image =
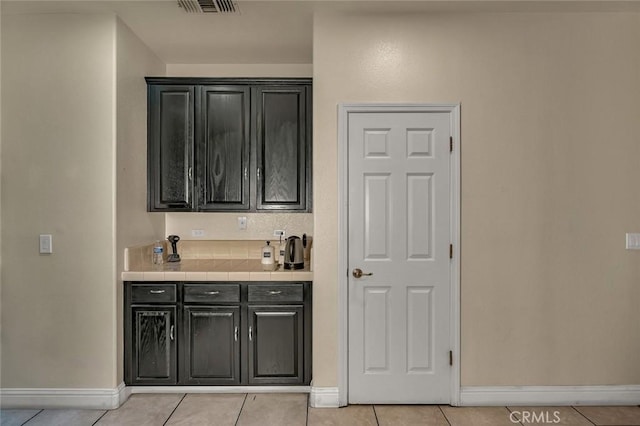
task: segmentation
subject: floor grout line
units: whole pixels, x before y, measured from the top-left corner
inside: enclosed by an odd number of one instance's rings
[[[169,420],[175,412],[185,398],[185,397],[189,394],[185,393],[178,403],[174,408],[171,413],[168,417],[163,424],[163,426],[166,425]]]
[[[308,426],[309,420],[309,399],[310,395],[308,393],[307,395],[307,400],[306,413],[306,417],[305,426]]]
[[[40,409],[38,412],[28,419],[23,423],[20,425],[22,426],[26,424],[34,418],[44,411],[44,409]]]
[[[452,426],[451,422],[449,420],[443,410],[441,405],[438,405],[438,407],[440,410],[442,414],[449,426]]]
[[[99,416],[97,420],[93,423],[92,422],[92,426],[94,426],[110,411],[112,410],[105,410],[103,414]]]
[[[514,412],[507,406],[503,407],[506,408],[506,409],[510,414]],[[522,421],[521,419],[518,423],[518,424],[523,425]],[[510,419],[511,421],[511,418]]]
[[[237,425],[242,412],[248,396],[248,393],[246,393],[244,398],[243,401],[242,405],[238,413],[238,415],[235,423],[234,426],[238,426]]]
[[[574,406],[572,406],[570,407],[574,410],[588,421],[593,425],[595,426],[597,424],[594,422],[585,415]]]
[[[375,405],[371,404],[373,405],[371,405],[373,410],[376,422],[377,425],[379,426],[380,424],[378,419],[376,410],[375,409]]]

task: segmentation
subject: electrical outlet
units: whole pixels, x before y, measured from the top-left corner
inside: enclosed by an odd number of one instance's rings
[[[627,233],[626,236],[626,249],[636,250],[640,250],[640,233]]]
[[[39,237],[39,253],[44,254],[51,254],[53,253],[52,248],[52,235],[50,234],[40,234]]]
[[[205,231],[201,229],[192,229],[191,232],[191,236],[194,237],[204,237],[205,235]]]
[[[238,225],[238,229],[241,230],[246,230],[247,228],[247,217],[243,217],[238,217],[237,219]]]
[[[285,236],[285,231],[283,230],[274,230],[273,232],[273,236],[276,237],[280,237],[284,238]]]

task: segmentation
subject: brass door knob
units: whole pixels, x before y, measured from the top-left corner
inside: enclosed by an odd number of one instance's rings
[[[353,277],[356,278],[360,278],[363,276],[371,276],[374,274],[372,273],[364,273],[361,269],[357,268],[355,268],[352,272]]]

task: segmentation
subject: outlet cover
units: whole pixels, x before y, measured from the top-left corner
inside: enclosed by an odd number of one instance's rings
[[[640,250],[640,233],[627,233],[626,236],[626,249],[635,250]]]
[[[51,254],[53,253],[52,246],[52,235],[50,234],[40,234],[39,237],[39,253],[42,254]]]
[[[238,227],[239,230],[246,230],[247,228],[247,217],[243,217],[237,217]]]
[[[201,229],[192,229],[191,232],[191,236],[194,237],[204,237],[205,235],[205,231]]]

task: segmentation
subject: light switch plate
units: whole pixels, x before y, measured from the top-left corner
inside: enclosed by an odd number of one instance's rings
[[[40,234],[39,237],[39,253],[42,254],[51,254],[53,253],[52,248],[52,235],[50,234]]]
[[[626,249],[635,250],[640,250],[640,233],[627,233],[626,236]]]
[[[191,236],[194,237],[204,237],[205,235],[205,231],[201,229],[192,229],[191,232]]]
[[[247,217],[246,217],[242,216],[244,217],[239,217],[237,218],[238,224],[238,229],[241,230],[246,230],[247,228]]]

